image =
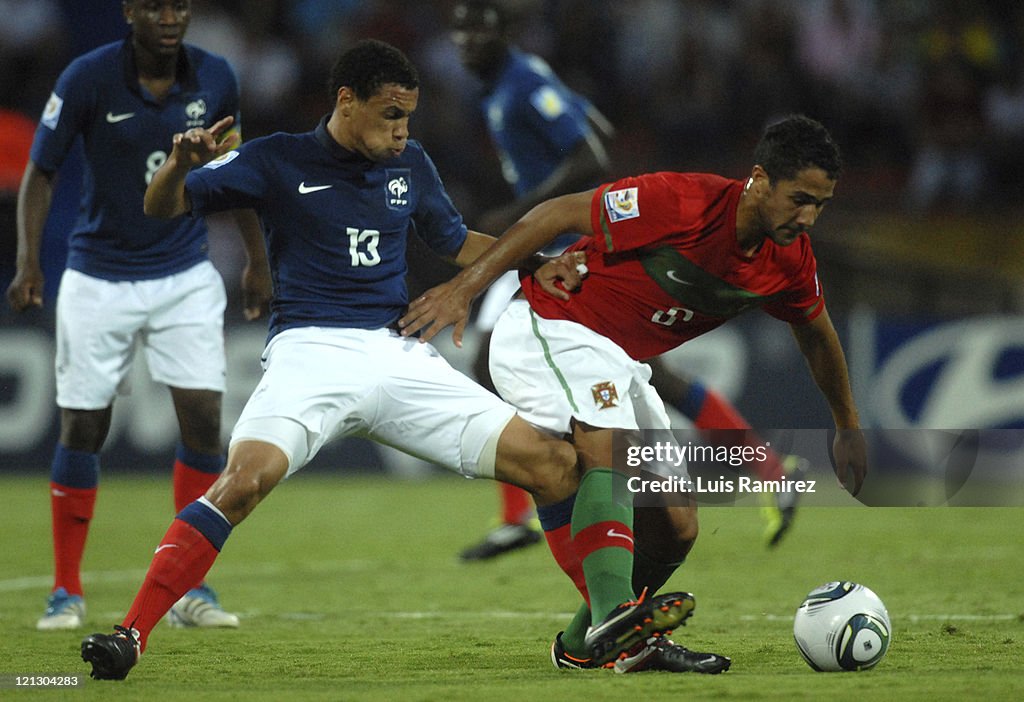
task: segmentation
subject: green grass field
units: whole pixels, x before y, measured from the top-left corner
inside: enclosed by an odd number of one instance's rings
[[[750,507],[702,509],[702,536],[689,560],[669,585],[696,593],[696,615],[673,638],[692,647],[732,655],[733,670],[719,676],[648,673],[621,676],[605,671],[557,671],[549,665],[548,646],[577,604],[577,595],[542,545],[486,564],[460,565],[454,554],[484,530],[497,502],[492,483],[449,477],[413,482],[314,474],[297,476],[280,487],[229,540],[210,577],[227,607],[244,617],[237,631],[155,629],[144,657],[125,682],[86,681],[84,688],[55,691],[0,690],[0,697],[18,699],[283,700],[506,700],[783,699],[1024,700],[1024,510],[1017,508],[804,508],[788,538],[772,553],[761,547],[759,512]],[[49,508],[44,478],[0,478],[0,662],[0,674],[87,673],[78,653],[81,636],[118,624],[171,517],[169,483],[109,476],[103,484],[84,565],[89,613],[85,632],[43,634],[33,628],[50,585]],[[792,614],[806,592],[824,581],[853,579],[871,586],[887,603],[895,633],[890,652],[876,669],[861,673],[817,674],[802,661],[791,638]]]

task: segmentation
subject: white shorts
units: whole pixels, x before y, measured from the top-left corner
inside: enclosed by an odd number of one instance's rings
[[[518,414],[531,423],[559,435],[570,434],[572,419],[594,427],[644,432],[652,429],[647,437],[671,441],[670,420],[663,401],[650,383],[651,371],[649,366],[633,359],[613,341],[575,322],[546,319],[532,312],[528,302],[520,299],[512,302],[496,323],[491,340],[490,371],[493,383],[501,397],[517,408]],[[648,462],[643,463],[643,469],[660,476],[688,480],[686,463]]]
[[[520,288],[520,279],[518,270],[511,270],[505,272],[488,287],[480,306],[474,322],[474,327],[480,332],[492,332],[498,318],[507,307]],[[545,256],[552,257],[561,255],[569,245],[579,239],[579,235],[573,234],[559,236],[540,252]]]
[[[64,270],[58,294],[56,308],[56,382],[58,407],[70,409],[94,410],[109,406],[117,394],[127,394],[131,391],[128,378],[137,342],[143,347],[151,377],[156,382],[183,389],[202,389],[223,392],[225,388],[225,357],[223,324],[226,296],[222,277],[208,260],[182,272],[163,278],[139,281],[111,281],[95,278],[71,269]]]
[[[497,320],[516,294],[520,287],[518,271],[507,271],[489,286],[474,321],[475,328],[483,333],[492,331]]]
[[[575,322],[546,319],[534,314],[525,300],[514,300],[498,320],[491,339],[490,368],[493,383],[501,396],[519,410],[519,414],[532,423],[556,433],[569,433],[572,418],[595,427],[640,430],[646,429],[667,430],[670,424],[663,402],[649,382],[651,375],[650,367],[629,357],[623,349],[607,338]]]
[[[286,330],[272,338],[263,355],[264,376],[247,403],[233,431],[230,443],[253,439],[276,445],[289,459],[288,476],[307,464],[328,441],[345,436],[363,436],[471,477],[493,477],[496,440],[515,413],[515,409],[450,366],[433,347],[388,329],[371,330],[309,327]]]

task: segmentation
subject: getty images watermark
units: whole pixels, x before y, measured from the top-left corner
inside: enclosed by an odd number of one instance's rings
[[[754,494],[794,492],[801,493],[815,493],[817,480],[801,476],[787,476],[784,472],[776,479],[762,479],[757,472],[750,475],[738,475],[734,477],[697,475],[691,478],[688,473],[680,474],[688,465],[713,463],[734,468],[759,465],[764,466],[777,459],[769,441],[762,444],[737,443],[726,445],[696,444],[692,442],[681,444],[674,441],[657,441],[652,444],[628,446],[626,450],[626,467],[636,469],[649,465],[657,474],[657,467],[669,467],[670,473],[656,477],[630,476],[626,485],[632,493],[688,493],[707,494],[748,493]]]
[[[764,496],[790,493],[809,504],[824,506],[896,506],[919,507],[956,506],[1024,506],[1024,429],[883,429],[873,428],[863,430],[868,469],[859,493],[854,496],[837,480],[832,453],[834,431],[813,429],[753,431],[646,430],[633,435],[617,437],[612,467],[626,475],[625,488],[633,495],[635,506],[673,504],[743,505]]]

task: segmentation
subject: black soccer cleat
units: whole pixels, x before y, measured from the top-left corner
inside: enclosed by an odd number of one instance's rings
[[[717,654],[692,651],[668,639],[651,637],[648,641],[614,663],[615,673],[631,673],[645,671],[663,671],[680,673],[689,672],[708,674],[717,674],[728,670],[731,665],[731,658]]]
[[[81,646],[81,655],[83,660],[92,664],[91,678],[97,679],[123,680],[138,661],[140,654],[139,632],[135,629],[115,626],[115,634],[92,634],[83,640]]]
[[[611,667],[612,663],[608,663],[603,666],[596,665],[592,658],[580,658],[567,653],[562,643],[561,637],[563,632],[559,632],[551,646],[551,661],[555,668],[562,669],[592,669],[604,667]]]
[[[627,655],[635,647],[653,637],[657,638],[669,634],[692,614],[695,604],[694,598],[690,593],[678,592],[658,595],[648,598],[645,591],[638,601],[625,602],[618,606],[599,624],[589,628],[585,637],[585,643],[591,651],[594,663],[599,666]]]
[[[527,547],[536,544],[542,540],[542,533],[531,524],[504,524],[489,532],[481,542],[465,549],[459,556],[462,561],[477,561],[488,560],[509,552]]]

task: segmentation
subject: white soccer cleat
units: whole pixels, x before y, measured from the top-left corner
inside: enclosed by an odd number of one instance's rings
[[[224,611],[219,604],[217,596],[213,589],[204,583],[200,587],[192,589],[175,604],[168,613],[167,618],[168,622],[172,627],[181,628],[197,627],[206,628],[237,628],[240,622],[237,615]]]
[[[42,617],[37,621],[36,628],[41,631],[53,631],[74,630],[82,627],[86,609],[84,600],[80,595],[69,595],[65,588],[61,587],[50,594],[47,600],[47,607]]]

